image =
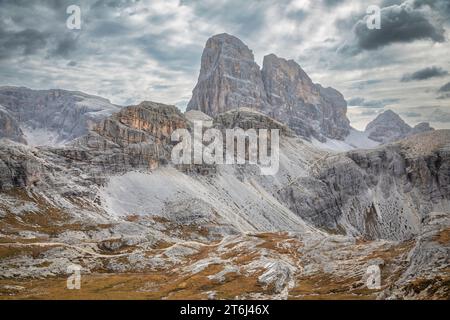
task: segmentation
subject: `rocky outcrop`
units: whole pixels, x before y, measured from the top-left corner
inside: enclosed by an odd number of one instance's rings
[[[273,117],[289,125],[294,131],[303,136],[308,137],[312,136],[323,142],[326,137],[342,140],[349,134],[350,130],[349,120],[346,116],[347,108],[347,104],[343,96],[339,92],[332,88],[324,88],[318,84],[314,84],[309,77],[295,61],[291,60],[287,61],[272,54],[265,57],[263,62],[262,75],[265,88],[270,106],[269,114]]]
[[[228,111],[219,115],[214,119],[213,126],[223,130],[231,128],[240,128],[244,130],[253,129],[257,130],[262,129],[276,129],[280,130],[281,135],[289,136],[293,136],[294,132],[288,127],[282,123],[273,119],[262,113],[254,110],[245,108],[240,108],[242,109]]]
[[[397,114],[391,110],[387,110],[379,115],[372,121],[367,125],[365,131],[370,139],[383,143],[387,143],[402,139],[402,138],[406,137],[411,130],[411,127]]]
[[[398,114],[391,110],[387,110],[379,115],[372,121],[366,126],[365,132],[369,138],[375,141],[382,143],[388,143],[403,139],[411,135],[434,130],[434,129],[430,127],[429,123],[420,123],[413,128],[406,123]]]
[[[242,41],[235,37],[227,34],[220,34],[210,38],[207,42],[201,58],[201,69],[197,84],[193,91],[192,99],[190,101],[187,108],[189,110],[200,110],[208,115],[213,116],[232,109],[244,107],[257,109],[261,109],[266,103],[266,96],[259,66],[255,63],[253,53]]]
[[[120,110],[120,107],[112,104],[106,99],[86,94],[81,92],[61,90],[33,90],[22,87],[0,87],[0,103],[18,123],[20,126],[29,137],[29,144],[33,144],[36,135],[44,136],[44,141],[38,141],[39,145],[46,145],[67,142],[88,133],[90,128],[111,114]],[[52,137],[46,140],[45,136]]]
[[[27,146],[10,142],[12,143],[0,143],[0,191],[4,191],[15,187],[22,188],[31,187],[40,182],[46,174],[47,170],[44,161],[37,156],[33,151],[33,149]]]
[[[312,136],[323,142],[327,138],[342,139],[350,133],[349,121],[346,116],[347,104],[342,95],[337,91],[331,88],[326,88],[314,83],[296,62],[279,58],[272,54],[265,57],[262,71],[254,60],[253,54],[244,43],[235,37],[225,34],[221,34],[212,37],[208,40],[202,56],[201,67],[199,78],[188,106],[188,110],[199,110],[211,116],[215,116],[223,112],[238,108],[246,108],[255,109],[272,117],[288,125],[298,134],[308,138]]]
[[[410,133],[411,135],[426,132],[435,130],[432,128],[428,122],[422,122],[413,127]]]
[[[53,151],[66,157],[89,163],[89,165],[96,167],[103,176],[109,173],[125,172],[134,169],[153,169],[162,164],[167,164],[170,160],[172,144],[171,135],[174,130],[181,128],[188,128],[187,121],[181,112],[174,106],[166,105],[147,101],[134,106],[126,107],[119,112],[104,120],[94,127],[91,133],[76,140],[71,144],[71,148],[55,149]]]
[[[27,143],[25,139],[22,131],[18,123],[9,113],[5,108],[0,105],[0,139],[5,138],[13,141],[22,143],[26,144]]]
[[[14,144],[2,144],[0,149],[2,174],[0,178],[0,189],[6,189],[14,187],[22,187],[26,188],[36,186],[45,187],[66,194],[70,193],[79,196],[87,191],[83,188],[104,183],[110,175],[139,169],[150,170],[169,163],[172,149],[171,134],[175,129],[188,127],[188,123],[181,112],[174,106],[165,105],[152,102],[144,102],[138,105],[128,107],[102,121],[92,129],[90,133],[75,140],[62,147],[43,147],[35,148]],[[82,191],[72,187],[69,182],[74,180],[74,185],[81,186]]]
[[[405,240],[417,235],[420,230],[422,221],[431,211],[448,211],[450,200],[450,130],[439,130],[418,135],[394,144],[372,150],[358,150],[330,157],[324,160],[316,175],[315,189],[323,192],[310,204],[305,200],[307,211],[301,204],[304,197],[293,197],[293,208],[300,208],[297,213],[312,212],[307,218],[316,225],[323,225],[329,228],[337,221],[332,229],[339,230],[340,226],[348,232],[362,235],[370,239],[380,239]],[[287,197],[292,191],[288,189],[283,192]]]
[[[123,147],[133,144],[153,141],[158,144],[170,144],[170,138],[173,131],[180,128],[187,128],[186,120],[177,107],[148,101],[144,101],[138,105],[126,107],[119,112],[104,120],[99,124],[93,130],[103,137],[112,141]]]

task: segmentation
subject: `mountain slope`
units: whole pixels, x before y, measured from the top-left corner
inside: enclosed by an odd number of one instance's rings
[[[112,104],[106,99],[99,97],[90,95],[80,92],[61,90],[33,90],[22,87],[0,87],[0,103],[18,123],[21,129],[25,134],[25,139],[32,145],[50,145],[63,144],[76,138],[88,133],[89,129],[101,120],[115,112],[119,111],[120,107]]]
[[[0,144],[0,255],[0,293],[21,297],[32,295],[51,297],[58,286],[52,279],[66,281],[66,266],[75,262],[83,267],[83,276],[99,284],[109,281],[130,284],[121,289],[128,297],[179,298],[300,298],[318,296],[331,298],[362,297],[397,297],[402,295],[443,298],[449,295],[445,290],[445,269],[449,265],[441,259],[448,246],[449,183],[450,131],[429,132],[398,143],[369,150],[335,154],[320,150],[296,136],[286,127],[258,112],[240,109],[224,113],[214,119],[213,125],[222,130],[230,127],[256,128],[278,125],[281,130],[280,145],[280,169],[275,176],[261,176],[258,167],[251,165],[196,165],[190,168],[176,167],[170,163],[170,132],[177,128],[190,128],[187,120],[175,107],[151,102],[145,102],[124,109],[102,121],[86,135],[62,147],[33,147],[11,142]],[[383,267],[383,287],[372,291],[365,288],[364,272],[372,263]],[[86,297],[99,297],[109,286],[87,284]],[[433,284],[433,294],[422,288],[426,280]],[[151,282],[158,294],[144,290]],[[41,278],[36,287],[26,279]],[[66,290],[57,297],[71,297]],[[409,253],[413,259],[405,264]],[[138,273],[138,280],[129,275]],[[112,297],[119,293],[112,289]]]

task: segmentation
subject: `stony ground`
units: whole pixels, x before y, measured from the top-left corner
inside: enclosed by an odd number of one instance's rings
[[[5,299],[264,299],[383,299],[387,298],[404,299],[449,299],[450,269],[447,261],[440,261],[442,252],[448,261],[450,227],[441,221],[448,218],[448,214],[436,214],[435,218],[431,220],[424,236],[419,239],[401,242],[379,241],[367,241],[339,235],[312,238],[308,236],[292,233],[263,233],[230,235],[219,239],[207,241],[206,232],[201,230],[193,237],[195,226],[185,226],[187,239],[170,237],[174,225],[164,231],[160,240],[152,239],[133,243],[125,237],[102,238],[101,235],[116,233],[121,222],[94,226],[82,225],[62,219],[59,231],[53,227],[44,232],[45,221],[35,221],[29,225],[40,229],[42,237],[18,238],[12,234],[0,238],[0,298]],[[81,265],[81,288],[77,290],[67,290],[67,267],[72,264]],[[381,269],[381,289],[368,289],[366,272],[369,265],[379,265]],[[68,238],[66,228],[78,229],[78,235],[85,235],[84,239]],[[2,230],[13,229],[15,221],[1,219]],[[144,224],[143,218],[129,217],[130,224]],[[427,259],[424,265],[420,265],[424,255]],[[156,222],[162,224],[168,223],[162,219]],[[420,267],[420,273],[413,268]],[[199,240],[188,240],[195,237]]]

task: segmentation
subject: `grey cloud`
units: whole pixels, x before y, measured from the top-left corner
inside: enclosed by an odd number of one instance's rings
[[[379,111],[375,110],[366,110],[362,112],[361,111],[360,116],[371,116],[375,115],[379,113]]]
[[[133,41],[133,45],[141,49],[146,54],[162,64],[166,67],[176,70],[183,70],[193,72],[197,71],[200,60],[201,53],[203,48],[202,44],[188,45],[173,47],[168,46],[166,40],[169,34],[163,33],[156,35],[150,34],[135,38]]]
[[[450,121],[450,113],[442,110],[441,109],[437,109],[433,111],[429,117],[428,117],[430,121],[432,121],[444,123],[449,123]]]
[[[365,100],[364,98],[356,97],[357,98],[353,98],[349,100],[348,101],[348,105],[351,106],[359,106],[363,104]]]
[[[369,86],[382,82],[382,80],[365,80],[363,81],[359,81],[356,83],[352,84],[352,88],[358,89],[361,90],[367,88]]]
[[[263,29],[266,22],[266,10],[272,5],[283,5],[286,1],[274,4],[269,1],[244,1],[238,0],[220,1],[222,2],[214,1],[180,0],[180,5],[188,6],[192,8],[198,16],[201,16],[205,18],[210,22],[212,26],[218,26],[225,27],[227,32],[237,34],[244,34],[248,36],[259,32]]]
[[[438,91],[439,92],[450,92],[450,82],[446,84],[441,87]]]
[[[416,112],[411,111],[409,112],[405,112],[401,113],[401,115],[406,117],[413,118],[421,117],[422,116],[421,114]]]
[[[382,3],[382,7],[386,7],[394,5],[398,5],[402,4],[405,0],[384,0]]]
[[[344,48],[348,52],[354,54],[361,50],[375,50],[393,43],[404,43],[427,39],[436,42],[445,42],[445,31],[443,27],[435,24],[430,18],[424,10],[419,10],[415,9],[407,2],[402,4],[386,7],[381,10],[381,29],[376,29],[372,30],[367,28],[366,20],[361,20],[354,26],[354,32],[356,39],[355,47]]]
[[[399,101],[398,99],[391,99],[371,100],[367,100],[363,98],[359,97],[356,97],[349,100],[348,101],[348,105],[351,106],[357,107],[374,108],[382,108],[386,106],[390,105]]]
[[[4,30],[0,29],[0,59],[9,57],[13,55],[30,55],[35,53],[41,49],[45,48],[47,41],[47,35],[44,33],[37,30],[29,29],[22,30],[17,32]]]
[[[440,88],[439,87],[438,93],[440,93],[442,94],[438,96],[437,99],[442,100],[446,99],[450,99],[450,82],[444,85]]]
[[[446,0],[414,0],[414,5],[417,9],[424,6],[428,6],[438,12],[442,15],[449,17],[450,15],[450,1]]]
[[[60,57],[67,58],[76,50],[77,46],[77,38],[72,36],[67,36],[66,38],[62,38],[62,39],[58,41],[55,49],[51,51],[51,56],[54,57]]]
[[[404,74],[401,80],[403,82],[407,82],[417,80],[424,80],[437,77],[442,77],[448,75],[448,71],[441,68],[440,67],[432,66],[433,67],[428,67],[417,71],[411,74]]]
[[[96,37],[118,37],[123,36],[130,32],[132,30],[124,24],[116,21],[102,21],[102,22],[94,26],[90,34],[91,36]]]
[[[366,10],[350,5],[352,0],[327,0],[311,1],[311,6],[296,7],[292,0],[271,1],[267,0],[230,0],[226,1],[204,0],[184,0],[166,3],[155,0],[8,0],[0,0],[0,56],[2,64],[0,83],[42,88],[48,86],[86,91],[105,96],[120,104],[135,103],[140,99],[152,99],[184,107],[197,78],[201,54],[206,39],[214,33],[226,32],[236,35],[253,49],[258,62],[259,56],[273,52],[281,56],[297,60],[311,75],[313,80],[335,87],[350,97],[364,97],[355,113],[380,111],[383,106],[396,102],[388,97],[402,97],[403,92],[408,92],[395,107],[408,109],[411,103],[427,104],[425,91],[420,91],[421,97],[418,102],[408,84],[397,83],[405,72],[404,66],[408,65],[414,71],[420,69],[423,63],[436,64],[450,70],[441,52],[449,49],[447,43],[434,47],[427,56],[415,51],[416,47],[389,46],[385,43],[401,42],[378,40],[382,35],[363,35],[361,39],[371,37],[383,44],[377,52],[360,47],[357,41],[351,42],[360,54],[350,57],[336,52],[346,37],[353,34],[353,28],[364,16]],[[363,0],[367,3],[398,7],[403,1],[410,3],[407,13],[400,12],[398,26],[393,22],[385,23],[386,33],[397,31],[403,36],[412,23],[407,17],[419,15],[435,29],[434,39],[440,40],[439,21],[432,20],[427,13],[443,13],[447,1],[407,0]],[[82,11],[82,31],[70,31],[64,26],[67,15],[65,9],[69,4],[80,4]],[[30,41],[21,40],[5,48],[3,33],[12,34],[32,29],[35,35]],[[431,100],[439,88],[425,85]],[[318,23],[326,20],[327,30],[320,30]],[[340,4],[353,8],[347,12],[339,9]],[[450,92],[440,92],[441,98],[445,99]],[[120,77],[122,83],[110,81]],[[15,64],[19,58],[22,65]]]
[[[345,0],[323,0],[323,4],[329,7],[335,7],[345,2]]]

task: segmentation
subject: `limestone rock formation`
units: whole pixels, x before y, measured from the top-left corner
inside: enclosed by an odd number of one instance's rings
[[[67,265],[79,260],[86,277],[95,276],[96,272],[118,276],[162,273],[176,284],[190,274],[219,293],[227,291],[227,273],[234,273],[239,281],[254,277],[255,288],[235,291],[226,297],[282,298],[311,296],[338,297],[344,292],[358,295],[366,291],[362,276],[373,261],[383,264],[383,288],[364,297],[401,297],[405,294],[412,297],[447,298],[445,271],[448,266],[448,222],[450,190],[450,130],[440,130],[423,133],[399,142],[374,149],[335,154],[320,150],[296,136],[286,126],[258,111],[243,108],[222,113],[214,119],[214,126],[223,129],[238,126],[245,129],[270,126],[280,129],[280,170],[273,176],[263,176],[251,165],[216,165],[214,174],[185,173],[173,166],[168,159],[171,150],[170,133],[177,128],[190,128],[190,122],[175,107],[146,101],[124,109],[102,121],[87,134],[62,147],[33,147],[5,140],[0,145],[0,234],[8,243],[2,243],[14,253],[0,260],[0,296],[3,292],[2,281],[27,278],[67,277]],[[172,298],[181,291],[186,296],[191,296],[180,283],[180,288],[161,290],[161,297]],[[320,284],[316,291],[301,286],[308,281]],[[193,284],[196,295],[207,294]],[[426,290],[422,285],[431,282],[433,291]],[[421,281],[415,288],[408,280]],[[210,266],[221,267],[211,273]]]
[[[145,101],[137,105],[127,107],[107,118],[94,127],[90,133],[70,143],[71,148],[54,149],[58,154],[71,157],[75,157],[97,167],[103,174],[123,172],[133,169],[153,169],[162,164],[167,164],[170,160],[171,144],[171,135],[174,130],[181,128],[188,128],[188,123],[183,114],[174,106]]]
[[[220,34],[210,38],[207,42],[201,58],[201,69],[197,84],[193,91],[193,95],[188,105],[188,110],[199,110],[211,116],[214,116],[225,111],[237,108],[245,107],[249,108],[260,109],[266,104],[266,96],[259,66],[255,63],[253,53],[242,41],[235,37],[227,34]]]
[[[325,140],[326,137],[342,140],[349,134],[350,130],[349,121],[346,116],[347,108],[347,104],[343,96],[339,92],[332,88],[324,88],[320,85],[314,84],[310,78],[295,61],[291,60],[287,61],[272,54],[264,58],[262,73],[263,80],[269,103],[271,107],[269,113],[272,117],[281,121],[287,124],[296,132],[300,135],[307,137],[312,136],[321,141]]]
[[[218,128],[223,129],[236,128],[240,128],[244,130],[253,129],[257,130],[260,129],[279,129],[281,135],[290,136],[295,136],[294,132],[286,125],[278,121],[273,119],[262,113],[255,110],[250,109],[246,108],[242,108],[229,111],[218,115],[214,120],[213,125]]]
[[[407,137],[411,135],[423,132],[431,131],[435,129],[430,127],[429,123],[420,123],[413,128],[406,123],[398,114],[391,110],[387,110],[378,116],[366,126],[365,132],[369,138],[375,141],[382,143],[388,143],[396,141]]]
[[[25,137],[30,145],[53,145],[68,142],[89,132],[89,129],[106,117],[120,110],[120,107],[110,103],[107,99],[90,95],[80,92],[61,90],[33,90],[22,87],[0,87],[0,103],[18,123],[25,135]]]
[[[188,105],[188,110],[199,110],[211,116],[215,116],[223,112],[238,108],[246,108],[255,109],[266,114],[288,125],[298,134],[308,138],[312,136],[321,141],[325,141],[327,137],[337,139],[344,139],[350,132],[349,121],[346,116],[347,104],[342,95],[337,91],[331,88],[325,88],[313,82],[297,63],[292,60],[288,61],[272,54],[265,57],[262,70],[255,62],[253,54],[244,43],[235,37],[227,34],[222,34],[211,37],[207,42],[202,57],[200,74],[191,99]]]
[[[22,131],[18,123],[3,106],[0,105],[0,138],[6,138],[18,142],[26,144],[27,143],[25,139]]]
[[[416,134],[426,132],[435,130],[432,128],[428,122],[422,122],[413,127],[410,133],[411,134]]]
[[[439,130],[420,134],[389,145],[371,150],[356,150],[329,158],[322,164],[322,168],[317,176],[326,186],[328,197],[321,197],[322,204],[315,213],[325,216],[332,216],[339,220],[342,226],[351,226],[347,231],[353,228],[366,237],[370,239],[380,238],[402,240],[412,238],[420,231],[422,220],[426,218],[430,212],[449,208],[450,194],[450,130]]]

